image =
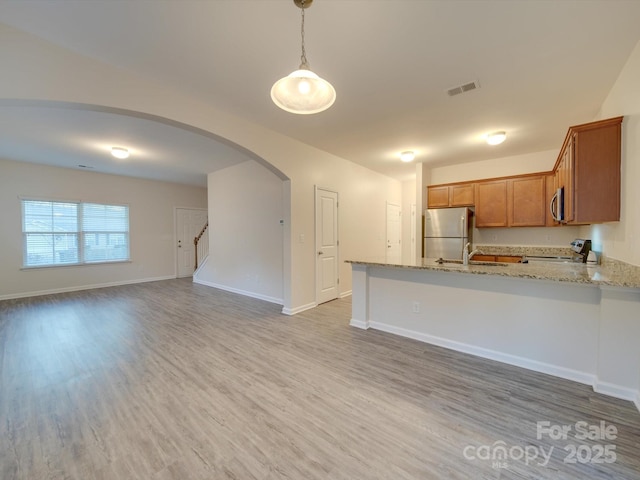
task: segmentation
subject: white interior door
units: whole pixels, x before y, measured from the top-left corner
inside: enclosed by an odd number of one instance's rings
[[[207,222],[207,211],[200,209],[176,208],[176,233],[177,265],[177,274],[178,278],[192,276],[195,268],[195,259],[194,240]]]
[[[320,304],[334,299],[338,297],[338,226],[338,193],[316,187],[315,212],[316,236],[316,302]]]
[[[401,233],[402,229],[401,220],[401,211],[400,206],[391,203],[387,203],[387,240],[386,259],[387,263],[393,263],[397,264],[401,263],[402,254],[401,245]]]

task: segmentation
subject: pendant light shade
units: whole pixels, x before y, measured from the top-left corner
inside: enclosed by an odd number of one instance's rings
[[[286,111],[298,114],[311,114],[318,113],[327,109],[335,102],[336,94],[334,87],[328,82],[313,72],[307,69],[300,69],[279,80],[274,84],[271,90],[271,98],[276,105]]]
[[[287,112],[298,114],[312,114],[321,112],[327,109],[335,102],[336,94],[334,87],[327,81],[311,71],[306,57],[304,31],[305,9],[309,7],[313,0],[294,0],[295,4],[301,9],[301,32],[302,46],[301,63],[299,69],[276,82],[271,89],[271,98],[276,105]]]

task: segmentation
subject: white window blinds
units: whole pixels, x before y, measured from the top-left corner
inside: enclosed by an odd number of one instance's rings
[[[128,206],[123,206],[82,203],[82,231],[84,258],[85,263],[94,262],[120,261],[129,259],[129,223]]]
[[[22,201],[23,239],[23,266],[32,267],[120,261],[129,260],[129,206],[35,200],[26,200]]]

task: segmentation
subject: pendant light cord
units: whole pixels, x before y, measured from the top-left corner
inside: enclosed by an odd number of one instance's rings
[[[300,68],[309,70],[309,67],[306,56],[305,45],[305,32],[304,28],[305,20],[305,0],[301,0],[301,59],[301,63]]]

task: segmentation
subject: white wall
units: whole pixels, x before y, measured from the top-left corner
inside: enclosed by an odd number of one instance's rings
[[[174,207],[206,208],[206,189],[197,187],[76,170],[37,165],[28,163],[0,160],[0,207],[2,211],[0,218],[0,243],[3,247],[0,251],[0,299],[17,297],[40,293],[80,289],[103,285],[129,283],[157,279],[172,278],[176,276],[176,265]],[[88,266],[54,267],[22,270],[22,237],[21,206],[19,196],[33,196],[65,200],[77,200],[101,203],[127,203],[130,208],[130,244],[131,262]]]
[[[283,295],[285,311],[292,313],[313,305],[315,301],[315,249],[312,242],[299,243],[300,234],[311,240],[314,230],[314,184],[339,191],[341,205],[340,212],[341,258],[346,259],[361,255],[384,255],[385,202],[401,203],[401,186],[399,182],[220,110],[185,92],[172,89],[135,75],[128,71],[96,61],[48,43],[34,36],[0,24],[0,63],[4,67],[0,79],[0,105],[25,105],[35,100],[56,108],[83,108],[99,106],[132,111],[139,115],[171,120],[212,133],[241,148],[257,160],[271,166],[285,182],[284,221]],[[350,270],[347,265],[341,265],[341,292],[350,290]]]
[[[209,238],[209,260],[194,277],[194,281],[278,303],[283,305],[283,247],[284,227],[280,222],[283,218],[283,197],[284,181],[255,161],[249,161],[208,174]]]
[[[340,245],[339,250],[340,259],[339,272],[339,291],[341,296],[351,293],[351,267],[343,260],[370,258],[384,258],[386,254],[386,202],[402,205],[402,183],[372,171],[357,164],[335,157],[325,158],[324,164],[314,168],[306,168],[308,176],[305,180],[302,191],[291,198],[295,209],[301,201],[310,202],[311,211],[307,219],[305,229],[301,231],[307,239],[313,239],[315,234],[314,209],[314,185],[338,192],[339,204],[338,212]],[[315,273],[316,249],[313,241],[299,242],[299,234],[291,236],[295,248],[307,249],[310,261],[305,268],[295,272],[294,281],[312,281],[314,295],[309,299],[309,306],[315,302]],[[301,160],[302,165],[306,165],[306,160]]]
[[[420,206],[416,203],[416,179],[402,182],[402,258],[403,262],[409,262],[411,258],[411,225],[412,221],[411,214],[411,205],[416,205],[416,215],[417,219],[421,218],[423,212]],[[416,247],[422,242],[422,234],[421,229],[416,228]],[[421,255],[417,255],[416,258],[420,258]]]
[[[437,184],[468,181],[514,175],[551,171],[555,164],[561,145],[556,149],[514,156],[504,157],[475,162],[447,166],[435,167],[431,169],[431,184]]]
[[[602,106],[597,119],[603,119],[624,115],[622,127],[622,157],[621,216],[620,222],[585,227],[588,238],[592,238],[596,251],[599,246],[606,255],[635,265],[640,265],[640,207],[640,136],[640,43],[638,43]]]
[[[640,207],[640,154],[640,41],[636,46],[602,106],[596,119],[602,119],[624,115],[622,127],[621,200],[621,217],[619,222],[584,227],[585,236],[592,239],[595,250],[600,250],[610,257],[640,266]],[[635,339],[636,352],[640,351],[640,342],[637,335],[630,334],[626,337]],[[640,410],[640,388],[638,388],[635,402]],[[640,371],[640,358],[633,360],[629,359]],[[637,312],[633,319],[637,323]],[[631,333],[630,327],[626,330]],[[637,384],[640,386],[640,377]]]

